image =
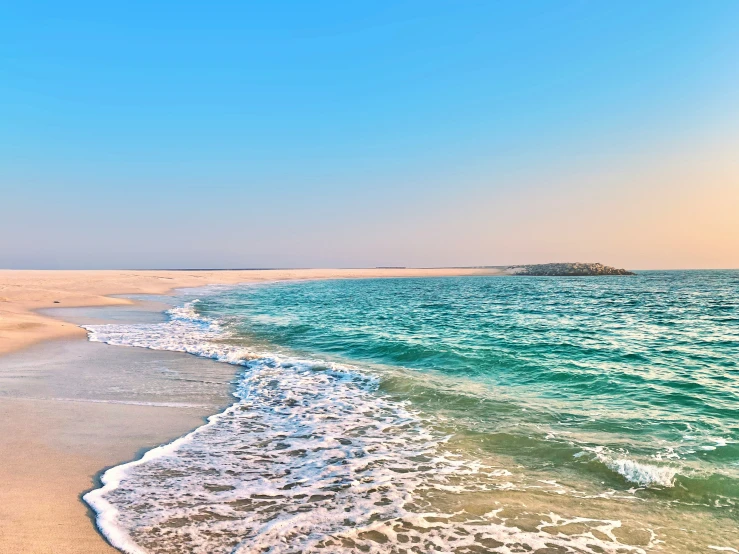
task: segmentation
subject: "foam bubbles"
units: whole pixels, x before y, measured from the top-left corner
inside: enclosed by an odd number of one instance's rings
[[[678,472],[676,468],[666,465],[656,465],[642,462],[619,456],[614,456],[608,449],[601,446],[595,447],[585,447],[584,450],[574,455],[579,458],[589,452],[593,454],[595,459],[630,482],[643,487],[673,487],[675,483],[675,478]]]
[[[87,327],[91,340],[186,352],[245,366],[236,391],[237,402],[191,434],[146,453],[142,459],[110,469],[102,476],[103,487],[84,496],[98,514],[98,526],[114,545],[128,553],[255,553],[444,552],[467,553],[493,550],[502,554],[550,548],[560,552],[645,552],[640,548],[622,545],[614,532],[621,522],[530,513],[540,523],[523,527],[503,508],[480,514],[465,508],[464,497],[511,489],[513,474],[505,468],[495,467],[448,447],[447,438],[406,404],[378,394],[376,377],[362,370],[333,363],[261,354],[219,342],[228,332],[216,322],[200,318],[192,305],[170,311],[170,322],[150,325],[111,325]],[[578,528],[578,532],[561,532],[568,525]]]
[[[674,481],[677,471],[673,468],[666,466],[658,466],[636,462],[637,461],[626,459],[618,459],[614,460],[609,460],[605,462],[608,467],[621,475],[629,481],[636,484],[647,487],[656,485],[664,487],[670,487],[674,486]]]

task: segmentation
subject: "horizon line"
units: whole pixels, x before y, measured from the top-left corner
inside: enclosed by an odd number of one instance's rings
[[[325,270],[357,270],[380,269],[409,270],[476,269],[504,269],[532,265],[547,265],[551,263],[600,263],[598,262],[549,262],[545,263],[489,265],[452,266],[401,266],[397,265],[389,266],[360,266],[290,267],[286,266],[280,267],[192,267],[132,268],[128,267],[108,268],[92,267],[64,268],[24,268],[14,267],[0,268],[0,271],[270,271]],[[672,268],[618,268],[633,271],[737,271],[739,267],[722,267],[704,268],[674,267]]]

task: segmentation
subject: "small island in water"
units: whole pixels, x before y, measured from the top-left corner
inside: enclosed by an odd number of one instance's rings
[[[554,263],[527,265],[507,266],[506,271],[512,275],[527,276],[614,276],[634,275],[636,274],[624,269],[615,268],[598,263],[584,263],[577,262],[573,263]]]

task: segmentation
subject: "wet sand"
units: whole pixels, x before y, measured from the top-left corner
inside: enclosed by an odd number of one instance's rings
[[[0,484],[0,554],[47,553],[51,554],[115,552],[95,530],[92,513],[80,499],[82,494],[93,487],[102,469],[137,457],[146,450],[177,437],[202,424],[203,419],[231,403],[230,384],[238,368],[184,354],[111,346],[79,340],[56,340],[35,345],[25,350],[4,356],[0,363]],[[147,320],[162,317],[160,311],[128,310],[127,318]],[[75,317],[97,323],[108,320],[105,313],[90,312]]]

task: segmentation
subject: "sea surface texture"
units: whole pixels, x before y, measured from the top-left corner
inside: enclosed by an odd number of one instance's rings
[[[633,277],[556,278],[486,277],[304,281],[202,290],[169,312],[170,320],[162,323],[88,326],[91,341],[187,352],[236,365],[235,404],[186,437],[147,453],[142,459],[107,471],[102,486],[84,497],[98,514],[98,525],[114,545],[130,553],[539,553],[702,553],[739,551],[739,271],[696,271],[692,272],[645,272]]]

